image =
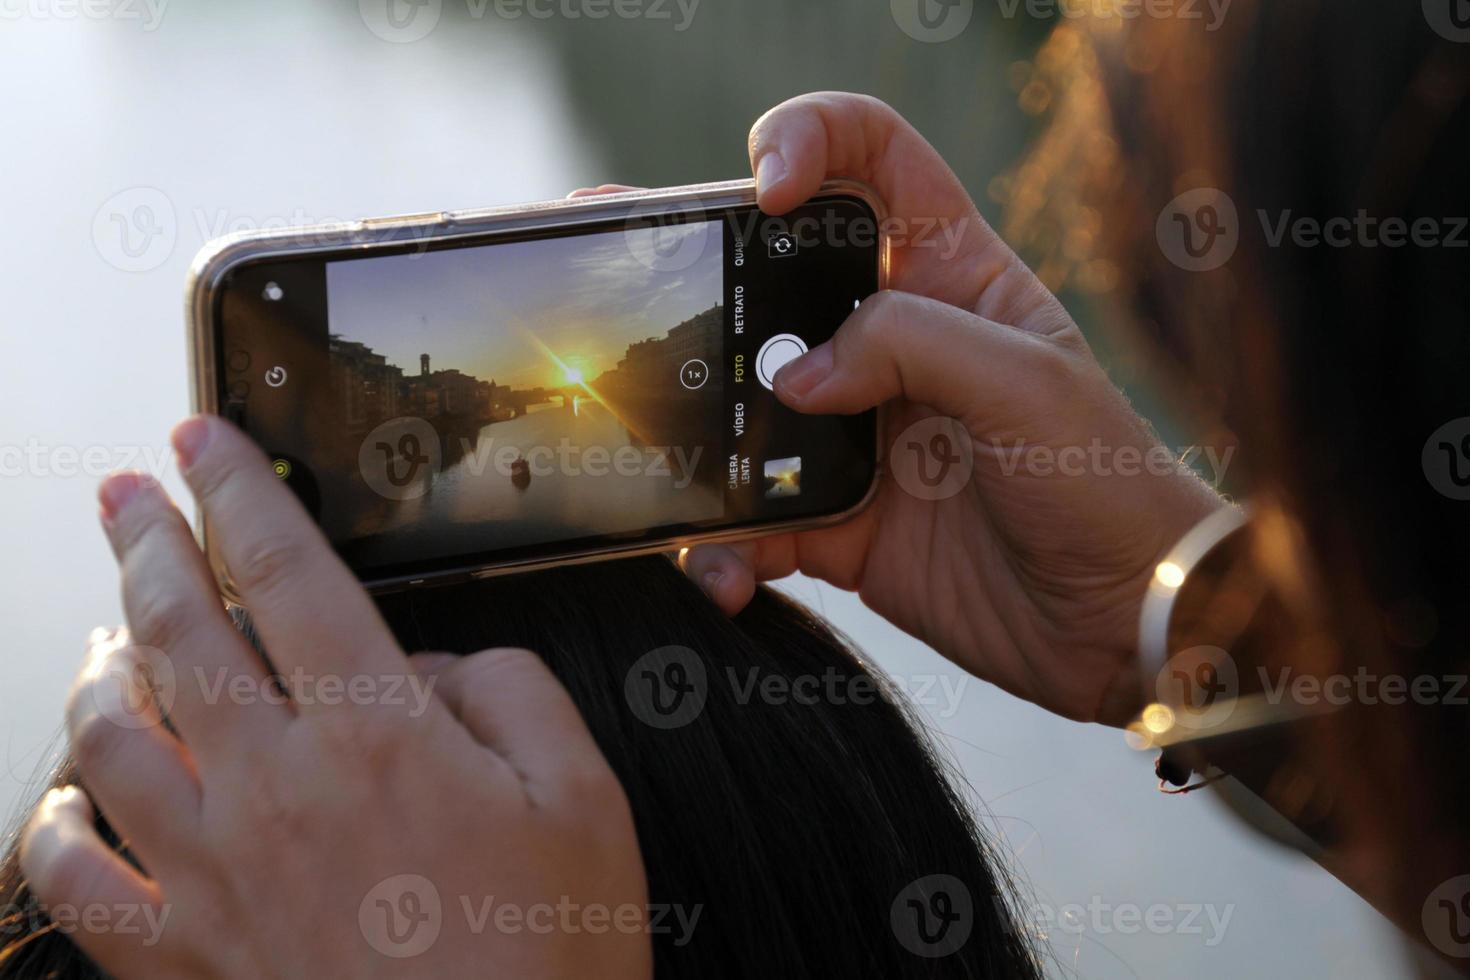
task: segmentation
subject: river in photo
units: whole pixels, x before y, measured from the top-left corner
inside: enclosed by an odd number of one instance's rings
[[[718,483],[694,481],[694,469],[705,461],[700,450],[641,445],[610,409],[590,398],[580,398],[574,414],[558,401],[533,406],[516,419],[482,425],[477,440],[464,440],[459,448],[464,453],[437,472],[424,495],[395,504],[366,547],[422,555],[426,547],[433,552],[462,552],[601,534],[628,532],[659,525],[690,522],[721,516],[723,495]],[[524,475],[516,474],[515,460],[525,460]]]

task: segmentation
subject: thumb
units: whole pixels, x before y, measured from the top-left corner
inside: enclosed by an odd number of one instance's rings
[[[1037,404],[1037,398],[1060,398],[1086,346],[1069,344],[1066,334],[1050,337],[999,324],[938,300],[900,292],[882,291],[863,302],[831,339],[784,366],[774,377],[775,393],[784,404],[807,414],[856,414],[901,396],[972,425],[984,418],[993,422],[1019,407]]]

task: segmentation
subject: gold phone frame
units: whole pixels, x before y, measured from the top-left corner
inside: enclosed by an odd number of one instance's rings
[[[395,215],[355,221],[239,233],[209,241],[194,258],[186,283],[186,320],[190,358],[191,402],[194,412],[219,414],[214,308],[223,276],[243,262],[264,258],[302,257],[322,252],[372,252],[379,248],[401,247],[406,239],[425,244],[547,230],[560,230],[615,221],[756,205],[755,181],[747,179],[490,208]],[[699,543],[736,541],[827,526],[847,520],[866,507],[874,497],[884,465],[881,411],[876,430],[874,478],[859,502],[841,513],[622,544],[607,544],[563,556],[455,566],[431,573],[363,581],[369,592],[384,593],[411,587],[632,556],[676,551]],[[875,190],[858,181],[841,179],[826,181],[811,200],[840,196],[859,198],[873,210],[877,221],[878,289],[888,287],[891,243],[885,230],[887,210]],[[195,531],[224,596],[234,601],[241,600],[220,557],[210,546],[207,522],[199,515]]]

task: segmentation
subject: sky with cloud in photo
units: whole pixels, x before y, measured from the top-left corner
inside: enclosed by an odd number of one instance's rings
[[[585,235],[329,263],[327,273],[330,332],[373,348],[409,374],[418,374],[420,353],[429,353],[433,370],[455,368],[480,378],[520,388],[565,383],[559,367],[531,340],[531,334],[588,380],[614,367],[632,341],[664,336],[671,327],[720,302],[722,294],[722,233],[717,222],[696,222],[664,228],[644,227]]]

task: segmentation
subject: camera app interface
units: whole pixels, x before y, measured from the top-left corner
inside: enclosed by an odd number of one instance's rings
[[[272,455],[278,475],[296,490],[345,559],[364,575],[404,575],[446,563],[550,554],[583,546],[834,512],[858,502],[872,477],[872,418],[824,419],[800,416],[776,402],[771,382],[781,366],[826,339],[876,283],[876,246],[831,235],[830,211],[852,220],[870,212],[856,203],[825,204],[829,225],[769,218],[752,208],[483,244],[247,266],[235,273],[224,295],[222,406]]]

